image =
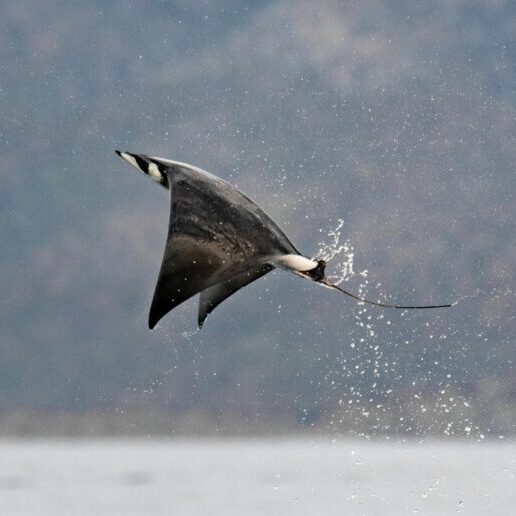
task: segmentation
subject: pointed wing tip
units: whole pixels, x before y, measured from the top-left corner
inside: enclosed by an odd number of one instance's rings
[[[134,161],[133,154],[132,154],[126,151],[116,150],[114,150],[114,153],[119,157],[125,161],[131,164],[133,164],[131,161],[132,157]]]
[[[114,152],[117,156],[126,161],[128,161],[128,158],[134,156],[134,154],[126,151],[123,151],[115,149]]]
[[[151,311],[150,315],[149,313],[148,326],[150,330],[153,330],[155,328],[161,318],[162,317],[158,317]]]
[[[206,320],[208,313],[201,313],[201,310],[199,310],[197,322],[198,324],[198,329],[200,330],[203,326]]]
[[[133,158],[138,155],[127,151],[123,151],[115,149],[114,152],[115,154],[126,161],[128,161],[128,158]]]
[[[125,160],[128,161],[129,158],[133,158],[142,156],[143,157],[145,155],[136,154],[132,152],[124,151],[119,150],[115,149],[114,152],[116,155]]]

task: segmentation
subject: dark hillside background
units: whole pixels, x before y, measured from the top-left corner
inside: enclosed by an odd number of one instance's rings
[[[511,1],[396,1],[128,2],[22,1],[0,3],[0,239],[0,431],[112,431],[165,432],[250,429],[273,430],[309,426],[340,431],[494,435],[516,432],[516,326],[514,305],[516,284],[516,4]],[[403,313],[358,306],[350,300],[278,271],[238,293],[214,312],[200,333],[195,331],[197,300],[192,300],[166,317],[155,332],[147,330],[147,315],[164,245],[169,201],[167,193],[116,158],[114,148],[166,157],[200,166],[232,182],[260,204],[307,255],[314,255],[342,218],[342,238],[353,244],[355,272],[368,270],[366,292],[370,298],[409,303],[460,301],[452,310]],[[356,274],[345,286],[357,292],[365,277]]]

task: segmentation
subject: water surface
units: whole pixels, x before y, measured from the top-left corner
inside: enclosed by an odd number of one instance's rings
[[[471,442],[465,443],[453,442],[399,443],[299,438],[301,439],[218,440],[24,441],[0,443],[0,514],[18,515],[150,515],[299,516],[432,514],[510,515],[516,506],[516,443],[500,442],[483,443]]]

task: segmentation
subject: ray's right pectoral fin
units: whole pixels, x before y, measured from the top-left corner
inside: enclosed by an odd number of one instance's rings
[[[258,279],[273,270],[275,267],[269,264],[260,264],[230,278],[214,285],[201,292],[199,305],[198,318],[199,329],[202,326],[207,316],[222,302],[240,289]]]

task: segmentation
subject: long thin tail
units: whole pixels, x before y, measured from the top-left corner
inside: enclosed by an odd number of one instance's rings
[[[329,288],[335,289],[361,302],[367,303],[372,305],[389,308],[404,309],[425,309],[444,308],[453,306],[453,304],[431,305],[426,305],[406,306],[390,304],[376,302],[365,299],[358,296],[347,291],[336,285],[331,283],[325,278],[318,282]]]

